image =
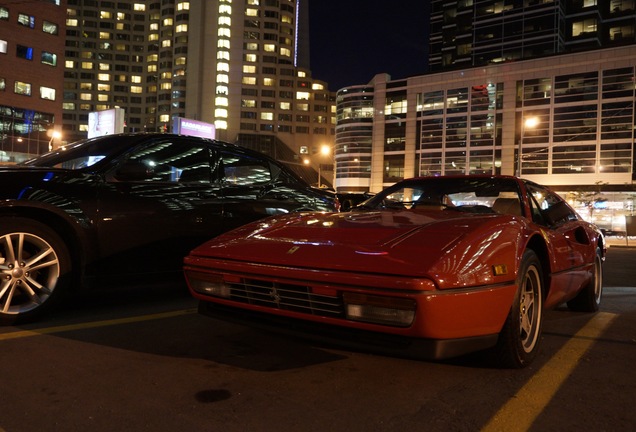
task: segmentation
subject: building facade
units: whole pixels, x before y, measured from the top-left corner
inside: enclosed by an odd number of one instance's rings
[[[636,188],[635,102],[636,94],[636,44],[622,47],[582,52],[426,75],[391,82],[387,75],[377,75],[368,85],[343,88],[337,94],[336,163],[336,185],[339,191],[378,191],[400,179],[415,176],[461,174],[515,174],[551,187],[568,198],[604,228],[624,230],[624,216],[632,214]]]
[[[65,1],[41,1],[37,8],[23,2],[6,2],[0,5],[0,163],[15,163],[47,151],[57,138],[62,126],[64,35],[66,13]]]
[[[306,154],[309,165],[317,166],[319,159],[312,156],[322,144],[333,145],[335,130],[335,93],[329,91],[326,83],[312,79],[309,64],[307,0],[238,0],[190,1],[175,0],[147,1],[122,0],[118,1],[68,0],[64,88],[64,134],[70,140],[84,137],[88,132],[88,113],[118,107],[126,111],[126,131],[170,131],[174,117],[182,117],[215,124],[217,138],[255,148],[291,163],[302,164],[301,152]]]
[[[455,2],[443,0],[431,0],[429,66],[432,71],[479,66],[579,51],[632,44],[636,43],[635,0],[462,0]]]

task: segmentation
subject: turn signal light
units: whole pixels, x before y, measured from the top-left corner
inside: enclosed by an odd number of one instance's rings
[[[190,271],[186,271],[185,274],[191,288],[196,292],[201,294],[226,298],[230,298],[230,286],[226,283],[221,275],[217,275]]]

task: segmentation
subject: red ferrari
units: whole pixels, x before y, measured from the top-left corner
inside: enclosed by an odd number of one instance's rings
[[[210,316],[257,324],[359,346],[377,348],[390,353],[428,359],[444,359],[490,348],[501,367],[524,367],[535,358],[541,339],[543,310],[566,303],[571,310],[590,312],[598,310],[602,293],[602,269],[606,248],[600,229],[585,221],[557,194],[533,182],[509,176],[443,176],[402,180],[345,213],[298,213],[271,217],[228,232],[194,249],[185,259],[184,272],[193,296],[199,300],[199,312]]]

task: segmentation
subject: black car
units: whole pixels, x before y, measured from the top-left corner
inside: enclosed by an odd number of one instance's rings
[[[221,233],[266,216],[306,210],[333,211],[339,206],[335,195],[311,187],[284,165],[262,154],[231,144],[201,138],[166,134],[121,134],[79,141],[17,166],[0,167],[0,322],[5,324],[32,319],[50,307],[64,290],[71,288],[97,287],[122,281],[164,279],[168,273],[180,275],[183,257],[194,247]]]

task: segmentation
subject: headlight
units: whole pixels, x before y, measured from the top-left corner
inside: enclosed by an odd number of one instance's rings
[[[201,294],[226,298],[230,298],[230,286],[226,283],[221,275],[207,274],[198,272],[186,271],[185,274],[190,287],[196,292]]]
[[[416,302],[411,299],[359,294],[346,292],[343,295],[347,319],[357,321],[403,327],[408,327],[413,323],[415,315],[416,306]]]

